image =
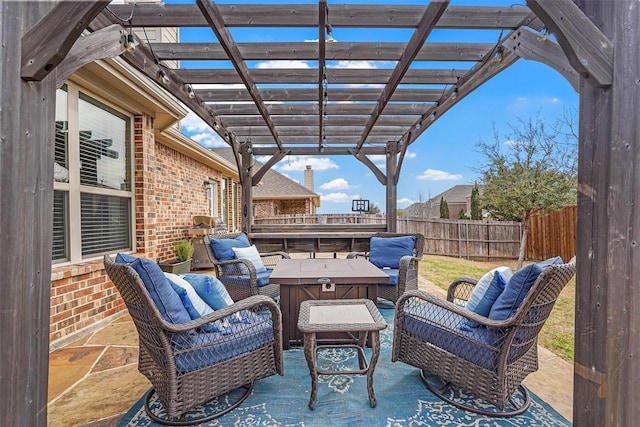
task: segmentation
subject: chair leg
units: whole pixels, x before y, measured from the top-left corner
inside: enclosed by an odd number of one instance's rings
[[[522,393],[524,401],[519,405],[510,398],[509,402],[515,409],[511,411],[501,410],[496,407],[496,411],[489,411],[457,401],[451,399],[445,395],[444,391],[454,386],[448,382],[440,389],[426,378],[424,370],[420,370],[420,376],[422,381],[431,392],[442,400],[460,409],[486,416],[501,418],[508,418],[522,414],[528,410],[531,404],[531,400],[528,390],[523,385],[519,385],[518,390]]]
[[[186,413],[179,420],[173,420],[166,418],[161,418],[152,411],[150,407],[150,403],[151,399],[155,393],[155,389],[152,387],[145,396],[144,407],[147,414],[153,421],[163,425],[178,426],[189,426],[204,423],[218,418],[230,412],[238,407],[252,392],[254,383],[252,381],[251,383],[237,388],[240,389],[245,389],[244,393],[234,402],[224,409],[200,418],[186,418]],[[207,405],[205,403],[200,406]]]

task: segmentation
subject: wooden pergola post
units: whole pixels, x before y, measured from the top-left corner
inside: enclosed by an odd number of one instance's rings
[[[575,341],[574,410],[573,420],[576,426],[636,426],[640,415],[640,406],[636,402],[640,377],[640,258],[640,129],[638,117],[640,108],[640,3],[635,0],[598,1],[580,0],[582,10],[614,44],[614,57],[611,87],[598,87],[582,81],[580,95],[579,178],[578,191],[576,320]]]
[[[0,127],[0,191],[2,195],[0,209],[0,263],[3,280],[0,289],[0,394],[0,414],[7,425],[47,426],[47,399],[49,340],[52,219],[53,193],[53,149],[55,113],[55,72],[40,81],[26,81],[21,78],[22,36],[53,7],[52,2],[30,2],[2,1],[0,14],[2,37],[0,69],[1,90]]]
[[[385,187],[386,191],[386,210],[387,232],[397,232],[397,176],[400,172],[398,165],[398,144],[394,141],[387,143],[386,166],[386,183]]]

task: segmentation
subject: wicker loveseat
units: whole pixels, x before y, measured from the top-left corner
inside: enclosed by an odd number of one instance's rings
[[[235,257],[230,251],[232,247],[243,248],[250,246],[249,240],[244,233],[236,232],[234,233],[221,233],[204,236],[204,242],[209,258],[215,269],[217,278],[223,283],[234,301],[240,300],[253,295],[265,295],[276,299],[279,295],[279,284],[269,284],[269,276],[275,266],[281,259],[290,258],[288,254],[284,252],[259,253],[260,260],[265,269],[261,271],[257,271],[255,264],[247,259]]]
[[[430,390],[444,400],[458,407],[481,414],[506,417],[524,413],[531,403],[527,391],[521,383],[526,376],[538,369],[537,336],[550,314],[560,292],[575,273],[575,261],[567,263],[544,266],[535,278],[531,277],[530,289],[519,295],[521,302],[513,306],[507,318],[501,320],[491,319],[493,312],[487,317],[469,311],[465,307],[477,281],[466,278],[454,281],[450,287],[446,301],[423,291],[410,291],[397,300],[392,361],[400,361],[419,368],[422,379]],[[475,406],[448,397],[451,386],[465,390],[497,407],[488,411],[483,405]],[[518,403],[511,399],[518,388],[522,394]],[[440,380],[431,382],[427,376]],[[529,272],[540,267],[532,266]],[[517,271],[506,287],[516,276]]]
[[[371,240],[369,253],[357,252],[348,253],[347,258],[353,258],[364,257],[368,259],[390,276],[389,283],[378,284],[378,297],[386,299],[395,303],[404,291],[418,289],[418,265],[423,255],[424,237],[421,233],[407,234],[384,232],[379,232],[374,235]]]
[[[144,274],[127,263],[114,263],[107,254],[104,258],[105,269],[121,295],[137,329],[139,340],[139,371],[148,378],[152,386],[145,400],[145,409],[153,420],[163,424],[174,424],[185,421],[181,419],[191,409],[235,389],[245,388],[244,394],[233,404],[220,413],[189,421],[194,423],[207,421],[219,416],[238,406],[250,393],[255,380],[283,373],[282,344],[282,323],[280,310],[273,300],[265,296],[256,296],[237,302],[196,319],[181,323],[171,323],[167,318],[175,315],[175,309],[167,306],[167,288],[154,287],[150,290],[141,277],[154,266],[148,263]],[[153,412],[148,403],[155,392],[166,413],[166,418]],[[154,302],[162,297],[162,305]],[[162,278],[156,274],[155,280]]]

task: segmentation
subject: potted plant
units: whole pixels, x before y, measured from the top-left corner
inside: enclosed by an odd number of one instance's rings
[[[191,268],[191,261],[194,251],[193,243],[187,239],[174,242],[174,248],[175,260],[167,262],[160,263],[160,266],[163,271],[178,274],[182,274],[190,272]]]

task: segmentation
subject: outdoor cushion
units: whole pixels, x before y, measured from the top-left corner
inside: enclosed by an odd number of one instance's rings
[[[563,264],[564,262],[560,256],[556,256],[548,259],[541,262],[537,263],[538,266],[544,269],[546,267],[557,264]]]
[[[380,268],[387,267],[395,269],[399,268],[400,259],[404,256],[412,256],[415,245],[415,236],[411,236],[389,237],[391,238],[372,237],[370,240],[370,254],[369,261],[376,266]]]
[[[171,273],[165,272],[165,276],[169,279],[171,283],[183,289],[192,305],[193,310],[198,314],[194,317],[192,315],[192,319],[196,319],[204,315],[212,313],[214,311],[197,293],[191,284],[178,275]]]
[[[465,306],[468,310],[483,316],[487,318],[495,301],[503,291],[507,282],[512,277],[512,270],[508,267],[498,267],[485,274],[476,284]],[[478,323],[468,320],[464,323],[470,327],[475,327]]]
[[[202,300],[214,310],[219,310],[234,303],[223,284],[216,278],[210,275],[189,273],[184,275],[183,278],[191,285]]]
[[[387,284],[392,285],[396,285],[398,284],[399,276],[399,269],[395,268],[396,269],[388,268],[383,268],[382,271],[388,275],[389,279],[387,283],[384,284]]]
[[[191,318],[178,295],[171,286],[160,267],[154,261],[143,258],[138,258],[125,254],[118,254],[115,262],[129,264],[138,274],[163,318],[168,322],[176,324],[185,323],[191,321]]]
[[[257,273],[266,271],[266,269],[262,262],[260,255],[255,245],[252,245],[248,247],[233,247],[232,249],[234,253],[236,258],[240,259],[241,258],[246,259],[252,262],[255,267]]]
[[[188,372],[226,360],[272,343],[274,339],[273,329],[269,322],[261,321],[254,313],[249,313],[249,317],[242,322],[229,324],[228,330],[210,333],[199,333],[192,336],[190,340],[190,347],[201,347],[191,351],[180,352],[176,356],[176,366],[179,372]]]
[[[524,299],[532,286],[542,271],[541,267],[536,264],[530,264],[515,272],[505,287],[504,291],[502,292],[493,305],[489,314],[489,318],[493,320],[505,320],[513,316]]]
[[[218,261],[227,261],[235,259],[235,254],[232,248],[237,247],[242,247],[246,248],[250,246],[250,242],[245,234],[239,234],[236,238],[230,239],[218,239],[214,238],[210,239],[212,249]]]
[[[240,286],[251,287],[251,282],[249,275],[236,274],[224,275],[225,281],[236,286]],[[257,273],[256,276],[257,286],[261,287],[265,286],[269,284],[269,278],[271,273],[274,270],[266,267],[265,271]]]
[[[460,328],[466,318],[435,305],[423,303],[405,307],[405,328],[408,333],[486,369],[493,370],[497,365],[497,354],[492,346],[497,347],[495,340],[496,335],[490,329],[483,327],[466,330]]]

